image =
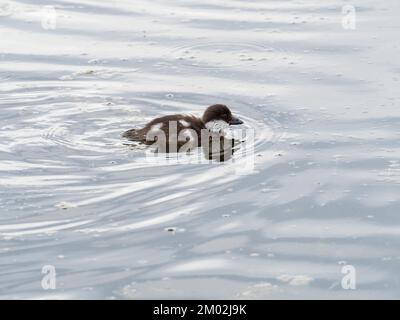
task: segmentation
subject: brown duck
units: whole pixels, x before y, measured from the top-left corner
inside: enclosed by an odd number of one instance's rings
[[[132,129],[123,133],[123,137],[133,141],[136,141],[147,144],[152,144],[156,141],[161,141],[161,136],[166,146],[165,152],[173,152],[174,150],[169,146],[174,141],[179,149],[182,146],[193,137],[196,141],[196,146],[202,146],[202,135],[204,137],[204,131],[210,130],[213,124],[225,125],[226,126],[243,124],[243,121],[233,115],[229,108],[225,105],[221,104],[216,104],[207,108],[201,118],[190,115],[185,115],[179,114],[163,116],[155,119],[146,124],[142,129]]]

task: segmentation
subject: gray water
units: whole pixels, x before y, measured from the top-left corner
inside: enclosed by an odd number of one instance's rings
[[[115,298],[119,299],[162,298],[272,299],[283,298],[400,298],[400,223],[399,80],[400,76],[399,51],[400,4],[395,0],[318,1],[314,0],[271,1],[207,0],[104,1],[84,0],[66,1],[0,0],[0,298]],[[245,121],[244,129],[254,129],[254,171],[238,175],[239,155],[223,163],[171,163],[166,161],[147,162],[145,147],[126,145],[120,134],[130,128],[139,127],[156,116],[177,113],[191,113],[200,116],[206,107],[215,103],[225,103]],[[352,266],[356,272],[356,290],[345,290],[342,284],[344,266]],[[344,5],[353,5],[356,10],[356,25],[354,30],[342,24]],[[47,290],[43,285],[43,266],[52,266],[56,272],[56,288]]]

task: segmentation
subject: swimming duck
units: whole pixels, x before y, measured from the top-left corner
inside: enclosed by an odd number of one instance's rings
[[[163,116],[155,119],[146,124],[142,129],[132,129],[123,133],[123,137],[133,141],[141,142],[147,144],[160,144],[159,151],[166,152],[186,151],[180,148],[186,145],[188,149],[193,149],[193,147],[201,146],[205,138],[204,134],[207,134],[207,139],[209,139],[209,133],[220,132],[225,128],[231,125],[238,125],[243,124],[243,121],[233,115],[229,108],[225,105],[221,104],[216,104],[208,107],[201,118],[190,115],[185,115],[179,114]]]

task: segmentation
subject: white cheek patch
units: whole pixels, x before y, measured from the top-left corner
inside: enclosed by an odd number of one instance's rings
[[[222,120],[213,120],[206,123],[205,126],[210,132],[214,132],[219,133],[217,132],[222,132],[228,128],[229,128],[229,124],[226,122]]]
[[[185,120],[179,120],[179,122],[182,126],[187,127],[189,127],[191,124]]]

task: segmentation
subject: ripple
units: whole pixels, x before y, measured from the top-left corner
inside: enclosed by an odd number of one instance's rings
[[[73,222],[69,220],[63,220],[59,221],[49,221],[42,223],[29,223],[14,225],[5,225],[1,226],[0,231],[0,236],[5,238],[26,236],[30,235],[43,234],[53,234],[61,230],[74,229],[83,225],[87,224],[91,222],[90,220]]]
[[[169,53],[168,57],[175,58],[177,62],[181,67],[185,67],[208,70],[213,70],[234,68],[243,67],[254,67],[260,65],[273,64],[275,59],[282,59],[284,52],[272,47],[264,47],[264,46],[252,43],[234,42],[206,42],[202,43],[198,43],[175,48]]]

